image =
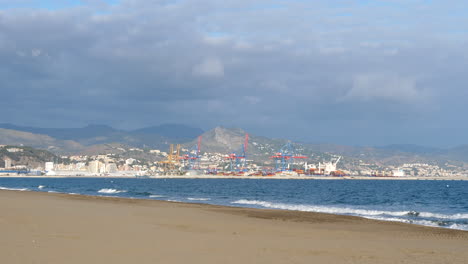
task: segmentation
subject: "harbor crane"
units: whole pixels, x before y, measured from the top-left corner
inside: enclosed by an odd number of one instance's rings
[[[163,164],[166,172],[174,172],[176,167],[178,167],[180,164],[180,144],[177,144],[175,150],[174,148],[174,144],[170,144],[170,149],[166,160],[160,161],[159,163]]]
[[[188,162],[188,169],[192,170],[196,169],[200,169],[200,162],[201,154],[200,156],[201,151],[200,150],[201,146],[202,136],[199,136],[198,139],[197,144],[193,146],[191,150],[189,150],[189,153],[180,158]]]
[[[305,159],[308,157],[297,154],[295,149],[290,141],[289,141],[274,155],[270,157],[270,158],[274,160],[275,164],[275,168],[277,172],[290,171],[291,169],[291,163],[296,159]]]
[[[246,132],[244,142],[239,151],[230,153],[227,158],[230,162],[230,168],[231,172],[235,171],[235,170],[239,172],[243,172],[247,171],[247,154],[248,146],[249,136]]]

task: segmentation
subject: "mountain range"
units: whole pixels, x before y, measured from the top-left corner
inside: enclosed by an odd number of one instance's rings
[[[167,124],[139,129],[130,131],[119,130],[105,125],[91,125],[81,128],[43,128],[20,126],[9,124],[0,124],[0,144],[19,145],[21,144],[39,148],[46,148],[61,153],[78,153],[92,146],[97,145],[113,143],[118,143],[135,147],[166,148],[169,143],[182,143],[190,140],[203,133],[203,130],[183,125],[175,124]]]
[[[76,154],[80,153],[93,154],[110,152],[123,146],[167,150],[170,143],[180,143],[184,148],[189,149],[196,145],[198,136],[202,134],[202,142],[201,146],[202,152],[211,152],[224,153],[241,152],[246,132],[239,128],[230,128],[218,127],[205,132],[201,129],[180,124],[167,124],[128,131],[116,129],[105,125],[91,125],[81,128],[43,128],[20,126],[9,124],[0,124],[0,144],[9,145],[22,145],[49,150],[59,154]],[[351,146],[332,144],[318,144],[296,143],[295,147],[303,154],[316,159],[329,159],[334,155],[340,155],[351,161],[356,161],[360,160],[369,161],[382,165],[396,165],[415,162],[444,164],[448,162],[461,166],[468,162],[468,146],[465,145],[447,149],[427,147],[415,145],[361,146]],[[285,139],[273,139],[251,134],[248,146],[249,157],[253,159],[266,160],[289,141]]]

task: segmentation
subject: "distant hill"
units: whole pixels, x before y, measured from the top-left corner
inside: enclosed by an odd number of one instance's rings
[[[239,128],[233,128],[217,127],[202,134],[201,152],[222,153],[229,154],[231,153],[242,154],[245,137],[247,132]],[[284,145],[288,142],[284,139],[272,139],[251,134],[249,134],[249,139],[247,149],[247,159],[268,162],[272,161],[269,157],[273,155]],[[197,140],[194,140],[186,144],[183,145],[188,148],[197,144]]]
[[[306,148],[320,152],[331,153],[368,161],[372,161],[384,165],[398,165],[404,163],[434,163],[443,164],[449,161],[468,162],[468,145],[460,146],[453,148],[445,149],[413,145],[392,145],[375,147],[349,146],[329,144],[306,144]]]
[[[0,124],[0,129],[9,130],[8,139],[5,135],[3,142],[15,144],[19,144],[30,145],[35,147],[48,148],[48,146],[57,146],[60,151],[65,152],[78,152],[84,147],[103,144],[118,143],[137,147],[160,148],[166,149],[169,143],[183,143],[195,138],[203,132],[201,129],[183,125],[171,124],[139,129],[131,131],[118,130],[105,125],[91,125],[81,128],[38,128],[34,127],[18,126],[10,124]],[[73,142],[75,145],[64,143],[64,141]],[[18,131],[14,134],[12,131]]]
[[[246,131],[239,128],[233,128],[217,127],[205,132],[200,129],[183,125],[171,124],[156,126],[129,131],[118,130],[104,125],[91,125],[81,128],[44,128],[24,127],[7,124],[0,124],[0,144],[9,145],[22,145],[49,150],[55,153],[87,153],[85,154],[116,152],[122,146],[127,149],[134,147],[167,151],[169,144],[181,143],[185,149],[190,149],[197,144],[197,138],[201,133],[202,137],[201,151],[205,152],[229,154],[234,152],[241,154],[243,144]],[[308,156],[310,162],[330,160],[336,155],[343,156],[342,163],[359,163],[360,160],[367,161],[380,165],[400,165],[404,163],[435,163],[442,165],[448,162],[468,163],[468,145],[447,149],[432,148],[414,145],[364,146],[351,146],[332,144],[318,144],[294,143],[294,147],[302,154]],[[250,134],[248,149],[248,159],[252,159],[267,163],[271,162],[270,157],[289,141],[285,139],[273,139]]]
[[[45,150],[37,149],[31,147],[19,146],[4,146],[0,148],[0,168],[4,168],[4,160],[7,159],[11,160],[12,166],[16,166],[21,165],[26,166],[32,168],[44,167],[45,162],[52,161],[63,161],[54,154],[50,152]],[[11,152],[9,150],[15,150]]]
[[[33,133],[0,128],[0,145],[9,145],[28,146],[36,148],[46,149],[54,152],[63,153],[72,153],[81,151],[85,147],[79,143],[75,141],[69,140],[62,140],[51,137],[47,135],[33,134]]]

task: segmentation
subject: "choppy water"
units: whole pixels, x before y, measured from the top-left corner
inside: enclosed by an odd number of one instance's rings
[[[0,189],[6,189],[26,191],[51,192],[120,197],[210,204],[256,208],[267,208],[327,213],[359,216],[367,218],[391,221],[397,221],[423,225],[468,230],[468,181],[418,181],[396,180],[288,180],[266,179],[136,179],[102,178],[0,178]]]

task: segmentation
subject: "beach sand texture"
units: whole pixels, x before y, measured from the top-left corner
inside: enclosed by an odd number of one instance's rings
[[[468,263],[468,231],[424,227],[399,223],[375,221],[356,217],[288,211],[248,209],[206,205],[176,203],[157,201],[28,192],[6,191],[0,192],[0,263],[10,264],[21,263],[81,263],[244,263],[455,263]]]

